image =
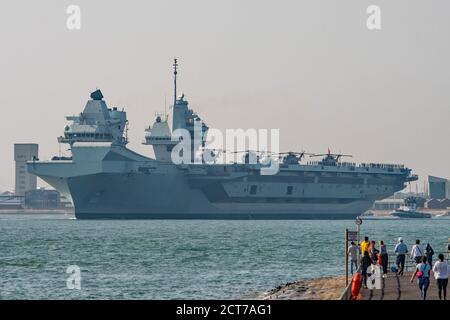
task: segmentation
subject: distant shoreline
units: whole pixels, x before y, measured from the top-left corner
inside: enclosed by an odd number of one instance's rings
[[[73,209],[0,209],[0,215],[3,214],[55,214],[74,215],[74,213]]]
[[[72,209],[0,209],[0,215],[3,214],[58,214],[69,215],[74,216],[75,214],[73,207]],[[359,217],[365,219],[369,219],[373,218],[375,219],[379,218],[394,219],[399,219],[396,217],[390,216],[390,212],[393,210],[369,210],[364,214]],[[441,215],[447,213],[448,210],[426,209],[421,209],[421,211],[431,214],[432,216],[436,216]]]
[[[397,217],[394,217],[389,214],[395,209],[387,210],[372,210],[374,209],[366,211],[366,212],[360,216],[363,219],[372,217],[387,218],[392,218],[397,219]],[[420,208],[419,211],[422,212],[431,214],[432,216],[436,216],[445,214],[450,210],[442,209],[432,209]]]

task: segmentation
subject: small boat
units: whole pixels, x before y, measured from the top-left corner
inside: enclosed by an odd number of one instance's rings
[[[391,213],[392,216],[395,216],[401,218],[431,218],[431,214],[418,211],[406,210],[399,208]]]
[[[431,218],[432,216],[431,214],[423,212],[418,211],[417,208],[417,204],[415,199],[413,198],[409,198],[405,199],[405,205],[402,206],[395,210],[390,213],[391,216],[393,216],[401,218]]]

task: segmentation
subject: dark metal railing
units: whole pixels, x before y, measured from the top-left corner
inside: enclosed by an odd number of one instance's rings
[[[406,254],[405,257],[405,263],[404,272],[409,272],[409,271],[413,272],[415,270],[416,264],[414,260],[410,257],[410,254]],[[388,257],[388,271],[391,272],[390,267],[394,265],[397,267],[396,262],[397,258],[397,254],[389,254]],[[445,260],[450,263],[450,253],[441,253],[444,254],[444,260]],[[433,256],[432,264],[434,265],[434,263],[439,259],[437,258],[440,253],[435,253]]]

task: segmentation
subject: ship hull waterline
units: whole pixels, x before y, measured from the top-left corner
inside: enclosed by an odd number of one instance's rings
[[[41,178],[72,200],[75,208],[75,218],[80,219],[179,219],[258,220],[319,219],[354,219],[372,207],[374,200],[355,200],[344,203],[249,203],[235,203],[231,202],[215,203],[210,203],[199,190],[193,190],[187,185],[167,179],[157,179],[158,183],[149,183],[148,177],[130,179],[130,174],[97,174],[90,176],[86,176],[66,178],[41,176]],[[176,195],[168,198],[168,194]]]

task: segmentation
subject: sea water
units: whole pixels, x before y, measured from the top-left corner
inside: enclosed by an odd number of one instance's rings
[[[255,295],[290,281],[344,274],[344,228],[355,229],[354,220],[223,220],[76,220],[66,215],[18,215],[0,215],[0,299],[230,299],[251,298]],[[448,239],[450,235],[450,218],[432,219],[406,219],[364,220],[361,226],[361,236],[366,235],[375,240],[384,240],[390,253],[400,235],[410,248],[416,238],[424,243],[431,242],[435,252],[446,252]],[[70,285],[70,265],[80,269],[79,290]]]

